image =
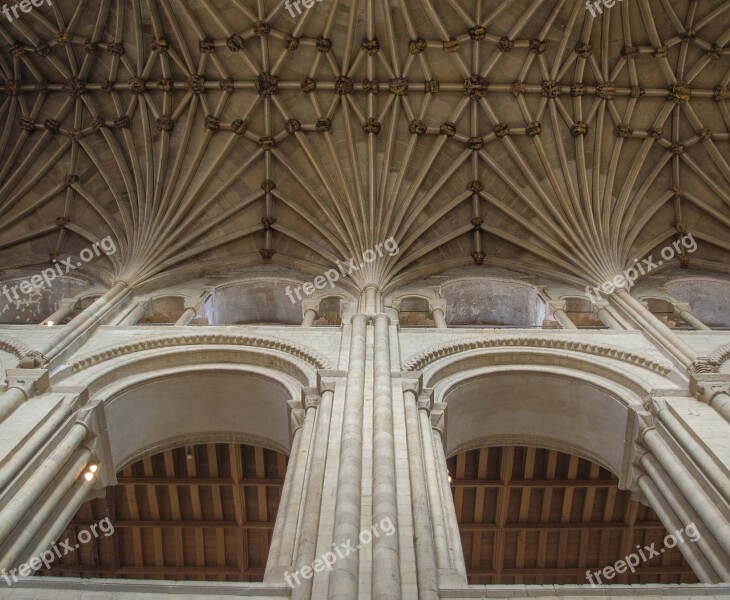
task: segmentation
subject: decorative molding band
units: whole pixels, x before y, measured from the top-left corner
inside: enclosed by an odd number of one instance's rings
[[[255,347],[280,351],[305,361],[316,369],[328,370],[333,368],[330,362],[324,357],[300,345],[280,339],[250,335],[220,334],[205,334],[201,335],[184,335],[145,339],[129,343],[82,357],[71,364],[71,371],[75,373],[110,359],[137,352],[162,348],[179,347],[194,345],[225,345]]]
[[[457,341],[434,346],[414,356],[403,363],[403,370],[412,371],[422,370],[427,366],[442,358],[463,352],[481,349],[507,347],[522,347],[538,349],[543,348],[576,352],[609,358],[633,364],[637,366],[651,370],[665,376],[671,372],[673,366],[666,361],[661,361],[617,348],[591,343],[552,338],[521,336],[510,336]]]
[[[709,356],[697,358],[692,364],[689,371],[694,374],[701,374],[718,373],[723,364],[730,359],[730,343],[717,347]]]
[[[719,347],[712,352],[709,357],[710,361],[716,364],[718,368],[722,366],[726,361],[730,360],[730,343],[728,343]]]
[[[4,336],[0,336],[0,349],[13,355],[20,359],[26,354],[30,352],[31,349],[27,347],[20,341]]]

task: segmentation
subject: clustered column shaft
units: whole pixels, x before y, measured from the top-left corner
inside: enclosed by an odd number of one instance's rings
[[[368,317],[364,314],[357,314],[352,318],[351,336],[343,421],[340,446],[340,457],[335,507],[334,544],[343,546],[358,539],[360,530],[362,479],[363,404],[364,396],[367,331]],[[358,583],[359,553],[354,553],[337,561],[331,574],[328,595],[329,600],[351,600],[358,597]]]
[[[423,433],[419,424],[417,400],[417,396],[414,390],[405,389],[404,397],[411,490],[411,502],[414,525],[415,547],[417,570],[418,593],[421,600],[435,600],[439,599],[436,557],[428,494],[426,473],[422,442]]]
[[[390,318],[382,313],[375,316],[374,335],[374,401],[373,426],[373,524],[376,525],[384,521],[392,522],[397,531],[398,522],[395,459],[392,384],[389,332]],[[373,560],[372,583],[373,597],[381,599],[396,599],[401,597],[400,558],[398,535],[380,535],[373,538]]]

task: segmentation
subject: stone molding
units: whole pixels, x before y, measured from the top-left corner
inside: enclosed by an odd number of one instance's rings
[[[707,374],[718,373],[723,364],[730,359],[730,342],[715,349],[707,356],[697,358],[690,367],[690,373],[695,374]]]
[[[193,345],[225,345],[255,347],[280,351],[303,360],[317,369],[329,370],[333,368],[330,362],[324,357],[313,351],[308,349],[301,345],[277,338],[252,335],[241,335],[217,333],[215,334],[189,335],[170,336],[146,339],[128,343],[117,347],[87,355],[82,357],[71,364],[71,372],[75,373],[108,360],[137,352],[172,347],[181,347]]]
[[[671,372],[672,368],[671,364],[665,361],[661,361],[606,345],[553,338],[530,336],[510,336],[456,341],[439,344],[417,354],[403,363],[403,369],[407,371],[421,370],[440,359],[467,351],[492,348],[523,347],[539,349],[543,348],[583,353],[626,362],[655,372],[665,376]]]
[[[23,343],[18,340],[5,336],[0,336],[0,349],[15,356],[20,359],[25,355],[31,352],[30,348],[26,347]]]

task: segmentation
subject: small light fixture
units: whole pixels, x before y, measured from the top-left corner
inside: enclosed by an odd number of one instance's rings
[[[447,469],[448,482],[450,483],[452,480],[452,478],[450,474],[450,470]]]
[[[85,477],[86,481],[92,481],[94,478],[94,473],[93,473],[89,471],[84,474],[84,479]]]
[[[92,473],[96,473],[98,469],[98,465],[97,464],[93,464],[89,466],[89,471]]]
[[[46,326],[51,327],[52,325],[53,327],[55,323],[51,320],[50,320],[46,322]]]
[[[189,447],[186,447],[186,456],[187,460],[193,460],[194,456],[193,452],[193,448],[191,446],[187,446]]]

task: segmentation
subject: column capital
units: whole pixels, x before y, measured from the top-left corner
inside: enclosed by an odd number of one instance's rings
[[[387,324],[389,327],[392,322],[390,316],[385,313],[381,312],[376,314],[375,314],[371,317],[374,323],[377,323],[377,321],[381,321],[385,318],[387,320]]]
[[[302,306],[303,314],[310,310],[317,312],[321,301],[308,299],[302,302]]]
[[[298,429],[302,428],[304,421],[304,415],[305,411],[302,405],[302,400],[291,400],[287,403],[290,410],[289,414],[290,428],[290,434],[293,439]]]
[[[722,393],[730,394],[730,375],[718,373],[717,370],[718,366],[708,359],[700,358],[695,361],[690,369],[690,393],[703,402],[710,403],[715,396]]]
[[[303,387],[302,390],[302,397],[301,404],[305,411],[311,408],[318,408],[320,401],[320,395],[318,389],[314,387]]]
[[[371,315],[361,312],[357,312],[357,313],[353,315],[350,319],[350,323],[354,325],[355,321],[364,319],[366,323],[366,324],[370,321]]]
[[[726,383],[716,382],[717,383],[701,384],[698,388],[698,399],[705,403],[712,405],[714,398],[721,394],[730,395],[730,383]]]
[[[438,402],[433,404],[431,411],[431,424],[434,430],[438,431],[443,441],[445,426],[447,404]]]
[[[404,374],[405,376],[401,381],[403,391],[411,391],[417,399],[423,389],[423,378],[421,372],[412,372],[410,373]]]
[[[48,389],[49,385],[48,369],[36,368],[11,368],[6,370],[6,382],[9,390],[15,388],[23,392],[27,398],[42,393]]]
[[[347,377],[347,373],[343,371],[319,371],[317,374],[317,384],[316,386],[320,394],[320,395],[325,392],[334,392],[336,388],[337,378]]]
[[[433,300],[429,300],[429,307],[431,311],[438,310],[445,311],[446,307],[446,301],[442,299],[435,299]]]
[[[20,368],[27,370],[43,369],[47,367],[49,362],[48,358],[42,352],[33,350],[26,353],[20,358]]]
[[[418,397],[417,405],[419,410],[424,410],[429,416],[434,406],[434,393],[433,389],[429,388],[422,388]]]

